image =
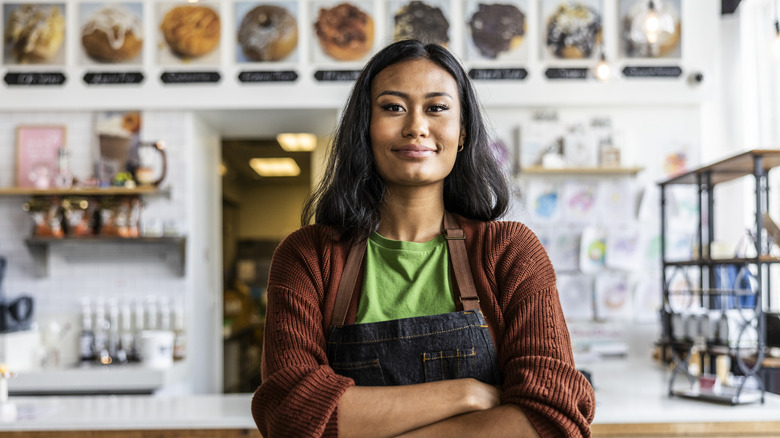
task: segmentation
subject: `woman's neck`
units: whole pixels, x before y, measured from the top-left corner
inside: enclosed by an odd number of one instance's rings
[[[440,191],[424,193],[414,192],[401,193],[388,191],[380,208],[381,218],[377,232],[382,236],[389,239],[416,242],[426,242],[441,234],[444,209],[443,195]]]

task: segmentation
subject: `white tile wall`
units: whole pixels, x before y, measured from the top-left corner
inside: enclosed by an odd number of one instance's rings
[[[127,298],[142,298],[148,295],[186,296],[186,278],[178,275],[178,252],[156,245],[121,245],[117,244],[75,245],[68,244],[51,246],[49,258],[49,275],[41,278],[35,275],[35,263],[24,243],[24,238],[30,235],[32,222],[22,208],[26,197],[0,197],[0,255],[8,257],[9,267],[3,287],[6,296],[11,297],[22,294],[32,295],[36,300],[36,314],[43,315],[79,312],[79,298],[83,296]],[[170,189],[170,196],[154,196],[146,198],[142,216],[144,221],[175,222],[184,234],[189,229],[186,212],[189,191],[186,184],[190,144],[189,113],[174,111],[143,112],[142,141],[165,140],[169,165],[168,174],[162,186]],[[96,139],[93,133],[94,114],[90,112],[0,112],[0,187],[14,186],[16,126],[26,124],[62,124],[67,126],[67,146],[70,152],[70,165],[75,177],[84,178],[92,176],[93,162],[96,155]]]

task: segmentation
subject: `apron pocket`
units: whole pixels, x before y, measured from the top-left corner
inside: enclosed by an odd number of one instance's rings
[[[473,377],[477,379],[477,355],[474,347],[451,350],[446,350],[424,353],[422,355],[426,382]]]
[[[379,359],[350,362],[334,362],[332,365],[333,370],[338,374],[347,377],[352,378],[358,386],[385,386],[385,381],[380,364]]]

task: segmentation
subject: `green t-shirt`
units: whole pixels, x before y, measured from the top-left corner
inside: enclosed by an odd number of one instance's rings
[[[454,312],[456,308],[452,294],[450,274],[450,263],[446,241],[442,235],[424,243],[399,241],[387,239],[375,232],[369,237],[365,258],[362,292],[356,317],[356,323],[366,323]]]

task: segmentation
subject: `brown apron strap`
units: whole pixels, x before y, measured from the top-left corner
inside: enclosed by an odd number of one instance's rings
[[[480,305],[468,259],[465,243],[465,234],[464,230],[460,228],[454,218],[450,213],[445,211],[444,218],[444,236],[447,242],[455,278],[455,286],[459,293],[460,304],[463,310],[480,310]]]
[[[354,243],[350,249],[342,275],[339,284],[335,301],[333,315],[331,319],[331,326],[344,325],[345,320],[356,285],[357,280],[359,276],[367,246],[367,241]]]
[[[449,212],[445,212],[444,219],[444,236],[447,242],[455,279],[454,286],[459,294],[457,305],[463,310],[480,310],[480,305],[469,264],[465,242],[465,232],[458,225],[454,218]],[[351,301],[357,286],[356,282],[359,276],[368,241],[353,244],[350,249],[337,291],[331,323],[331,327],[344,325]]]

